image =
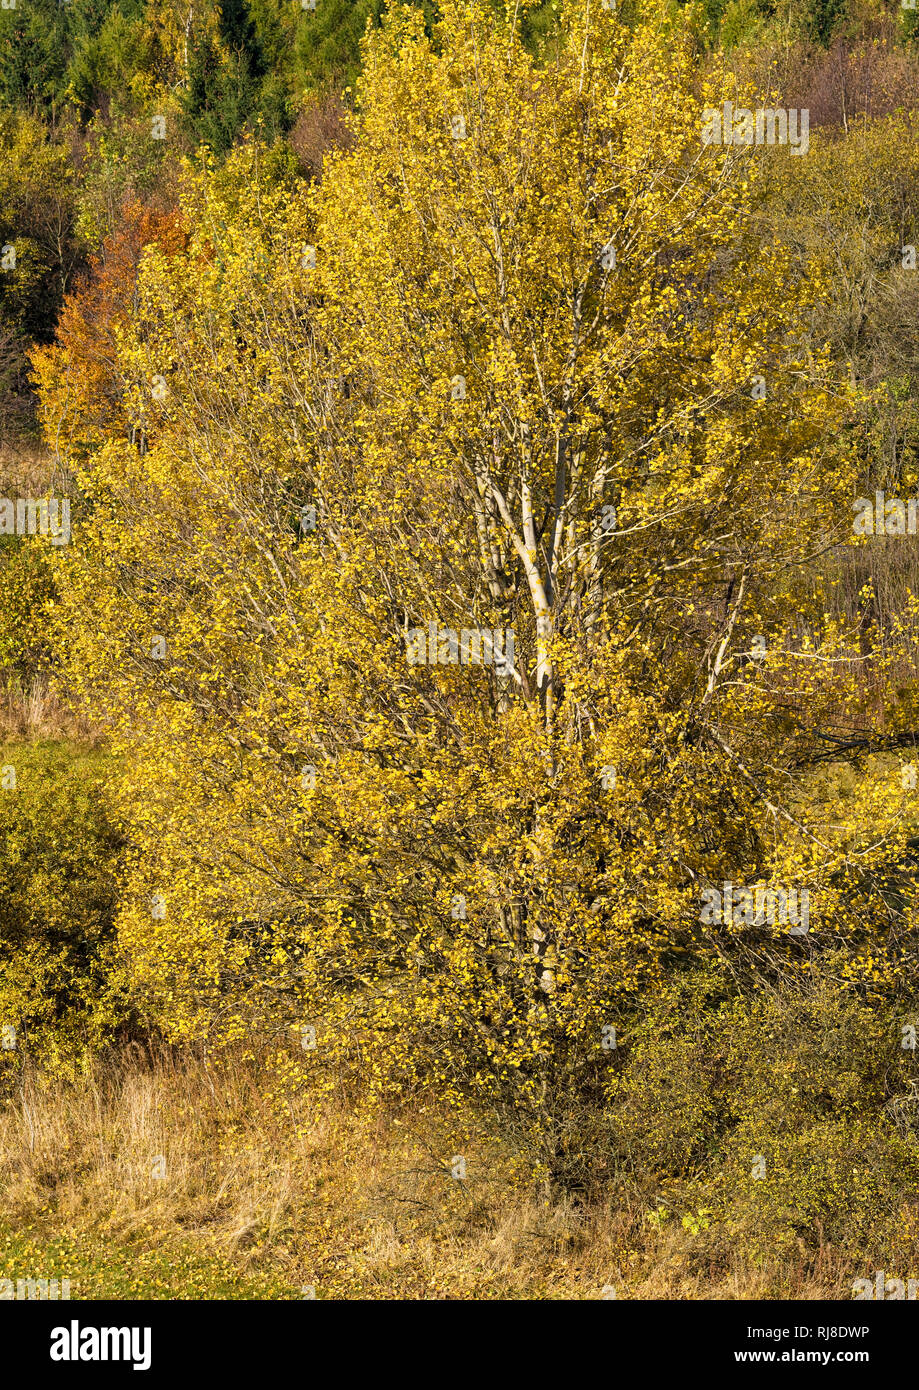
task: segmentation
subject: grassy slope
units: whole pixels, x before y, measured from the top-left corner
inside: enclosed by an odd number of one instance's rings
[[[508,1154],[473,1126],[463,1131],[456,1118],[418,1106],[384,1120],[367,1118],[345,1099],[319,1107],[309,1096],[273,1107],[268,1098],[272,1078],[251,1061],[237,1059],[218,1067],[190,1057],[161,1056],[152,1063],[138,1054],[97,1070],[73,1087],[39,1085],[30,1079],[0,1114],[0,1187],[6,1192],[0,1234],[0,1274],[11,1278],[70,1277],[72,1298],[292,1299],[314,1285],[318,1299],[597,1299],[611,1286],[621,1298],[851,1298],[851,1278],[862,1273],[827,1250],[805,1257],[793,1251],[753,1264],[718,1227],[684,1225],[678,1208],[664,1224],[649,1220],[647,1205],[619,1190],[589,1207],[540,1199],[520,1181]],[[467,1159],[467,1181],[451,1178],[450,1161],[459,1152]],[[167,1178],[151,1178],[151,1157],[165,1155]]]

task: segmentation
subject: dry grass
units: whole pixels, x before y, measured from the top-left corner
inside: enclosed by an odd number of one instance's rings
[[[657,1229],[635,1198],[583,1205],[538,1193],[514,1175],[513,1158],[474,1126],[461,1135],[454,1120],[417,1104],[406,1113],[374,1118],[341,1097],[319,1105],[308,1097],[273,1106],[267,1098],[271,1079],[253,1062],[234,1058],[212,1065],[199,1054],[163,1052],[152,1060],[137,1048],[101,1065],[73,1087],[27,1075],[0,1117],[0,1176],[7,1222],[22,1228],[98,1233],[111,1243],[168,1249],[190,1238],[202,1249],[232,1260],[241,1272],[267,1272],[294,1288],[314,1284],[322,1298],[598,1298],[612,1285],[618,1298],[755,1299],[781,1296],[802,1299],[850,1297],[851,1272],[826,1252],[797,1266],[787,1256],[755,1267],[714,1230],[695,1236],[678,1225]],[[449,1164],[459,1151],[467,1158],[467,1181],[452,1179]],[[159,1159],[165,1159],[165,1178],[152,1176]]]
[[[103,738],[103,730],[77,711],[71,708],[46,677],[37,677],[26,686],[15,676],[0,684],[0,742],[39,739],[60,739],[77,740],[93,747],[98,746]]]
[[[48,448],[36,440],[25,438],[21,440],[5,439],[0,446],[0,496],[45,496],[53,489],[58,495],[69,496],[73,494],[73,480]]]

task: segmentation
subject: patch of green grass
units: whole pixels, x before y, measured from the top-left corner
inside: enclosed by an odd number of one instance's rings
[[[230,1260],[186,1243],[149,1247],[140,1242],[115,1241],[81,1233],[50,1233],[33,1226],[15,1229],[0,1226],[0,1277],[12,1279],[70,1279],[70,1300],[167,1300],[194,1301],[219,1300],[256,1301],[302,1299],[301,1289],[278,1276],[237,1269]]]

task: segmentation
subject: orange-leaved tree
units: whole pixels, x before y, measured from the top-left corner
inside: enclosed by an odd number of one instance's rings
[[[139,264],[144,247],[154,244],[170,255],[184,247],[185,231],[178,209],[148,206],[131,199],[123,205],[118,229],[103,242],[99,255],[91,258],[89,272],[63,302],[54,343],[32,349],[31,360],[40,400],[40,418],[45,438],[59,456],[70,456],[76,447],[85,452],[131,428],[122,407],[126,382],[119,365],[118,336],[128,322],[134,303]]]

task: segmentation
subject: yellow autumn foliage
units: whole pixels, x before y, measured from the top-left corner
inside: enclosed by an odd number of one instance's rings
[[[853,401],[811,331],[825,268],[796,259],[760,215],[762,167],[789,151],[700,145],[702,109],[745,96],[726,69],[698,77],[688,34],[656,4],[634,31],[597,6],[565,5],[558,53],[539,65],[488,5],[450,2],[431,42],[416,10],[397,7],[368,43],[352,149],[327,161],[323,183],[305,190],[271,152],[250,141],[218,168],[206,158],[186,168],[182,213],[190,238],[183,253],[146,248],[129,321],[116,335],[128,430],[74,461],[85,503],[72,554],[59,558],[59,618],[71,686],[110,726],[124,768],[116,790],[130,851],[118,926],[124,988],[169,1038],[276,1036],[290,1068],[353,1065],[379,1096],[423,1084],[451,1099],[473,1094],[516,1116],[551,1163],[558,1152],[557,1107],[579,1095],[603,1095],[614,1052],[603,1045],[674,968],[700,954],[720,956],[746,977],[806,978],[818,952],[861,984],[894,989],[902,982],[902,928],[863,887],[883,864],[903,866],[909,835],[900,783],[887,766],[870,768],[842,810],[821,801],[821,719],[843,708],[859,728],[871,709],[849,633],[827,621],[808,642],[788,643],[801,615],[797,579],[814,555],[848,538],[857,461],[845,441]],[[703,920],[702,893],[726,880],[811,893],[808,939]],[[482,632],[509,661],[461,661]]]

